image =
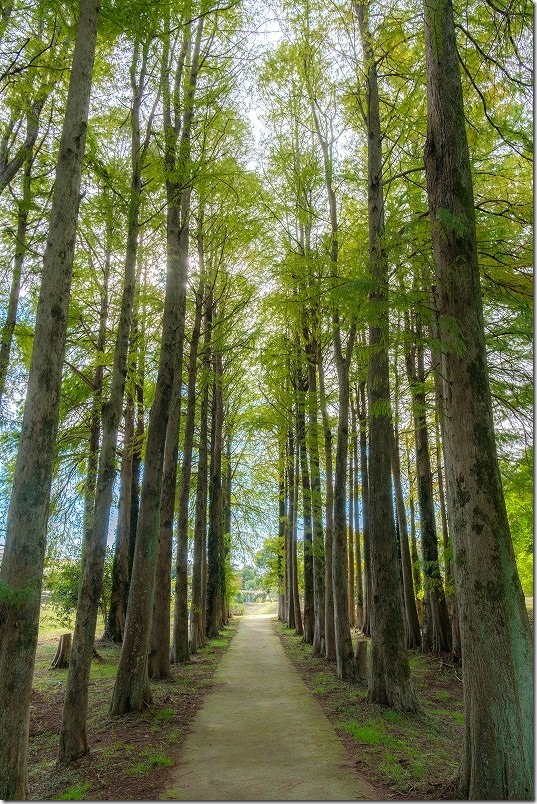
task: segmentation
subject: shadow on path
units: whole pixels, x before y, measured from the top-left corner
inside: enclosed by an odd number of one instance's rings
[[[368,783],[359,779],[348,762],[343,746],[320,707],[286,656],[270,621],[271,614],[242,617],[238,630],[215,675],[215,687],[208,695],[182,748],[171,786],[160,798],[172,800],[211,801],[256,801],[319,800],[323,801],[378,800],[378,796]]]

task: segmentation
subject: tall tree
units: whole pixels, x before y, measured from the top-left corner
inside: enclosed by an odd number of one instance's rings
[[[382,141],[377,70],[369,25],[369,8],[367,3],[354,2],[359,27],[366,80],[366,106],[368,185],[369,259],[372,284],[370,303],[368,391],[369,403],[369,425],[368,488],[372,598],[370,611],[372,640],[368,690],[370,700],[408,711],[416,711],[418,707],[411,678],[407,654],[403,613],[403,600],[393,511],[391,481],[391,440],[393,436],[390,413],[388,345],[389,341],[388,318],[388,264],[384,236],[384,217]]]
[[[55,448],[74,249],[80,195],[81,173],[85,144],[97,31],[98,3],[94,0],[81,0],[68,94],[56,171],[56,177],[36,322],[34,341],[23,420],[7,523],[5,551],[0,572],[4,601],[0,615],[0,741],[2,748],[0,759],[0,793],[4,799],[23,799],[26,795],[26,772],[31,684],[36,650],[47,519]]]
[[[425,160],[440,330],[445,355],[443,363],[445,455],[448,493],[451,503],[456,589],[459,602],[465,700],[465,742],[459,781],[460,796],[472,799],[533,799],[533,653],[531,631],[515,560],[497,458],[488,375],[476,235],[473,189],[452,3],[448,0],[430,0],[424,4],[427,78],[427,134]],[[456,321],[456,338],[452,326]]]

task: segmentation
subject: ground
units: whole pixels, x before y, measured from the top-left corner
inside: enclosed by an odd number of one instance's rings
[[[154,705],[145,712],[121,718],[109,718],[108,711],[119,649],[109,643],[97,642],[97,648],[105,662],[93,661],[90,691],[89,756],[68,767],[59,767],[56,762],[63,693],[67,671],[50,668],[61,630],[50,631],[39,641],[30,728],[29,796],[33,800],[158,800],[176,785],[178,763],[184,743],[206,694],[214,684],[214,673],[236,630],[239,618],[234,618],[217,639],[212,641],[186,664],[173,667],[170,681],[152,684]],[[410,659],[422,709],[421,715],[409,716],[367,703],[365,686],[353,686],[336,680],[334,666],[324,660],[311,658],[311,647],[275,620],[273,626],[290,658],[341,737],[348,754],[348,760],[377,792],[380,799],[435,800],[452,799],[463,731],[461,670],[442,657],[434,658],[412,651]]]

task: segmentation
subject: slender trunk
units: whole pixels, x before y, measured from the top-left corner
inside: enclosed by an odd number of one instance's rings
[[[16,323],[21,284],[22,270],[26,249],[26,239],[29,205],[31,201],[31,183],[32,155],[30,152],[26,162],[22,184],[22,197],[18,204],[17,227],[14,255],[14,263],[6,319],[2,328],[0,339],[0,410],[5,389],[12,341]]]
[[[339,390],[338,430],[335,468],[334,491],[333,551],[332,560],[332,579],[334,599],[334,626],[337,669],[338,677],[343,680],[357,681],[357,666],[351,638],[349,616],[347,542],[346,489],[346,479],[348,444],[348,426],[350,402],[349,375],[350,360],[354,346],[356,330],[354,324],[348,337],[345,357],[342,352],[339,323],[335,314],[334,319],[334,344]]]
[[[324,380],[324,369],[321,351],[318,349],[317,362],[319,381],[319,399],[323,424],[325,452],[325,475],[326,479],[325,512],[325,611],[324,619],[325,629],[325,656],[330,661],[335,661],[336,657],[334,617],[334,606],[332,576],[334,492],[333,481],[332,448],[332,435],[328,416]]]
[[[382,172],[383,162],[376,60],[372,48],[367,5],[356,1],[354,5],[359,25],[365,71],[367,75],[368,181],[369,261],[373,287],[370,293],[371,321],[369,327],[370,354],[368,376],[369,416],[369,495],[371,576],[372,586],[371,629],[372,638],[368,696],[371,701],[407,711],[416,711],[418,706],[412,683],[406,647],[402,590],[392,503],[390,451],[391,437],[389,371],[388,348],[389,341],[388,266],[384,243],[384,206]]]
[[[421,327],[418,319],[414,334],[416,342],[415,347],[410,347],[406,355],[407,371],[413,404],[416,457],[416,470],[421,533],[426,616],[423,637],[423,650],[430,652],[451,652],[451,626],[439,567],[435,512],[434,507],[432,477],[426,416],[425,377],[423,346],[421,342]],[[408,333],[411,334],[410,326],[407,324]]]
[[[278,508],[279,519],[278,520],[278,549],[277,562],[278,584],[278,619],[283,622],[286,622],[285,607],[286,598],[285,591],[285,558],[286,554],[285,543],[286,504],[285,489],[285,445],[280,435],[279,442],[279,485]]]
[[[183,454],[177,520],[178,564],[188,551],[188,514],[195,421],[197,365],[198,348],[200,339],[204,289],[203,267],[196,296],[195,314],[191,340],[188,370],[187,407],[184,432]],[[185,612],[185,583],[181,589],[176,590],[172,647],[172,662],[186,661],[189,656],[188,641],[188,608]],[[194,560],[197,566],[193,565],[191,618],[194,607],[200,608],[201,587],[200,545],[194,544]],[[193,653],[197,648],[197,632],[196,638],[192,637]],[[196,593],[194,596],[194,573],[196,573]],[[196,624],[197,630],[199,621],[199,615]]]
[[[395,422],[391,442],[391,458],[393,482],[395,494],[396,507],[400,541],[403,588],[406,628],[406,638],[407,648],[412,649],[419,647],[421,643],[421,635],[413,584],[412,573],[412,565],[408,534],[407,520],[402,487],[398,439],[397,431]]]
[[[96,39],[98,8],[97,0],[81,0],[62,135],[58,157],[48,236],[44,257],[32,355],[21,432],[6,526],[5,550],[0,571],[0,580],[11,593],[0,615],[0,799],[23,799],[26,795],[26,771],[31,687],[35,660],[48,512],[56,442],[64,354],[82,170]]]
[[[102,443],[100,452],[93,521],[84,533],[82,575],[60,732],[59,760],[69,763],[88,752],[87,726],[88,689],[99,600],[102,590],[107,537],[115,476],[117,437],[122,412],[130,334],[136,287],[136,264],[141,186],[139,111],[144,81],[143,68],[139,85],[134,78],[138,52],[135,48],[131,70],[133,95],[131,157],[132,170],[127,239],[120,317],[116,339],[109,397],[102,410]]]
[[[223,416],[222,381],[222,355],[218,351],[214,354],[213,363],[214,380],[213,384],[211,457],[209,499],[209,528],[207,550],[207,634],[209,638],[218,636],[222,620],[223,605],[221,575],[223,554],[222,547],[223,528],[222,515],[222,438]]]
[[[311,497],[311,485],[308,461],[306,437],[305,403],[304,396],[307,391],[307,387],[300,383],[297,392],[297,447],[299,451],[299,458],[302,486],[304,547],[304,590],[303,641],[309,644],[313,644],[315,615],[314,614],[313,563],[313,535]]]
[[[372,595],[370,558],[369,517],[369,488],[368,465],[367,436],[367,417],[365,383],[361,383],[359,387],[359,405],[358,412],[360,427],[359,437],[360,447],[360,468],[362,492],[362,525],[364,552],[364,609],[362,629],[364,634],[371,636],[371,620],[370,616]]]
[[[319,428],[318,421],[317,379],[316,372],[316,355],[318,351],[317,343],[308,336],[306,340],[306,348],[308,379],[307,408],[308,415],[307,430],[307,443],[311,475],[311,495],[313,542],[313,584],[314,606],[314,631],[312,649],[312,656],[321,656],[325,650],[325,563],[320,466],[318,435]]]
[[[205,303],[202,369],[200,385],[201,398],[200,411],[200,437],[199,441],[194,536],[192,583],[192,598],[190,615],[191,625],[191,650],[193,654],[205,644],[206,622],[206,570],[207,500],[208,441],[209,383],[209,378],[211,359],[210,347],[212,316],[212,294],[209,294]]]
[[[120,478],[120,492],[118,518],[115,541],[112,571],[112,584],[109,610],[104,634],[105,638],[117,643],[122,642],[125,624],[128,589],[128,548],[130,528],[131,498],[133,456],[132,454],[134,431],[134,403],[132,399],[128,399],[124,415],[124,441],[122,455]]]
[[[452,4],[450,0],[430,0],[425,6],[427,89],[428,112],[425,163],[436,279],[436,293],[443,343],[445,456],[449,515],[453,539],[455,574],[460,617],[465,707],[465,744],[459,783],[462,798],[487,800],[532,799],[534,758],[533,644],[530,625],[515,560],[497,458],[487,364],[476,235],[472,180]],[[441,327],[445,321],[457,322],[457,343],[453,343],[452,327]]]
[[[363,601],[364,597],[363,578],[362,557],[360,535],[359,489],[358,458],[357,409],[351,404],[351,432],[352,456],[354,471],[354,524],[355,546],[356,572],[356,627],[361,630],[363,626],[364,616]],[[356,396],[358,393],[358,389],[356,389]]]
[[[349,504],[348,508],[349,512],[348,519],[348,595],[349,603],[349,622],[352,629],[356,626],[355,589],[355,565],[354,544],[355,540],[354,527],[354,507],[355,503],[354,494],[354,469],[352,449],[352,434],[349,443],[348,476],[348,496]]]
[[[186,280],[179,293],[179,309],[177,339],[178,345],[175,361],[174,375],[166,437],[162,485],[160,523],[156,570],[156,587],[159,591],[154,600],[148,667],[150,679],[163,679],[169,677],[171,669],[170,654],[173,661],[186,661],[188,657],[188,619],[187,588],[183,569],[189,542],[184,550],[184,540],[178,535],[178,555],[176,565],[175,609],[180,611],[180,621],[182,625],[182,638],[170,648],[170,624],[171,572],[173,533],[173,523],[175,512],[182,392],[183,349],[186,308]],[[189,265],[188,260],[189,232],[188,218],[190,197],[182,200],[183,210],[179,246],[179,257],[181,264],[181,275],[187,278]],[[175,631],[176,620],[174,626],[174,636],[178,636]]]

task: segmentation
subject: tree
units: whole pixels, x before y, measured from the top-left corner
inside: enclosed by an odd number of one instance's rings
[[[472,180],[452,3],[431,1],[424,4],[425,18],[428,111],[425,162],[435,268],[435,292],[443,350],[445,461],[454,553],[456,588],[459,605],[465,693],[465,742],[459,778],[459,792],[466,799],[531,799],[533,795],[533,683],[531,631],[518,576],[498,466],[487,365],[476,234]]]
[[[56,171],[56,179],[36,322],[35,334],[22,429],[8,516],[5,551],[0,573],[4,602],[0,616],[0,741],[3,747],[0,759],[0,792],[3,798],[25,798],[30,693],[36,648],[47,517],[54,458],[64,351],[81,178],[96,41],[98,4],[95,0],[81,0],[66,108]]]
[[[377,72],[369,25],[369,5],[355,2],[355,7],[360,33],[367,86],[366,107],[368,179],[369,255],[372,285],[370,296],[369,355],[368,382],[369,415],[368,502],[372,598],[370,611],[372,643],[368,687],[369,700],[407,711],[416,711],[418,707],[410,675],[404,628],[402,588],[393,513],[390,458],[393,435],[390,413],[388,346],[389,341],[388,318],[388,275],[387,256],[384,241],[384,208],[382,174],[382,143]]]

